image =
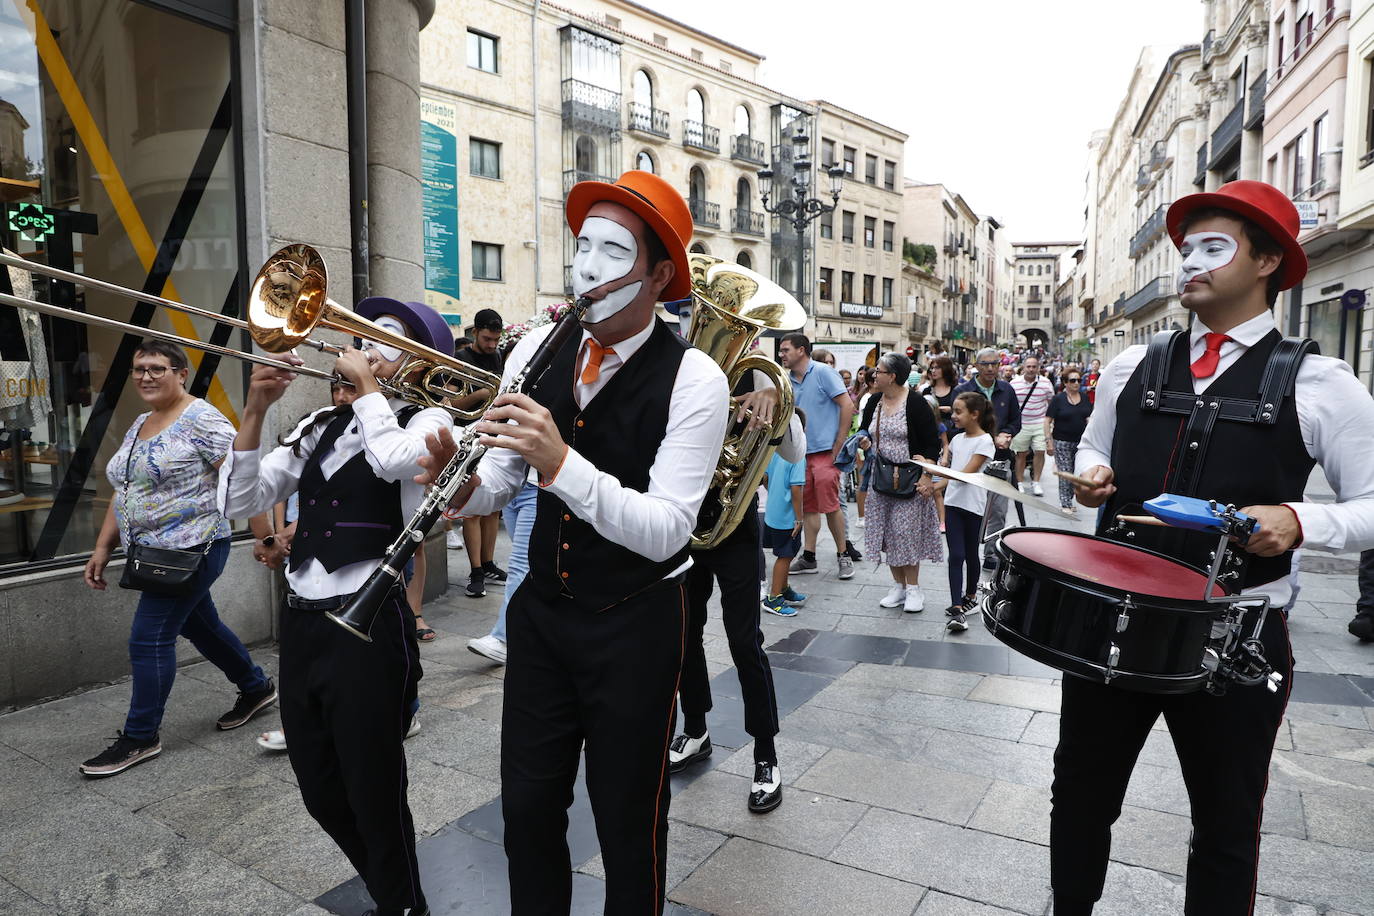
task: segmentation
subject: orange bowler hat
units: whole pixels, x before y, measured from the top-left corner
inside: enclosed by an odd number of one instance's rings
[[[1279,288],[1283,291],[1294,286],[1304,278],[1308,270],[1308,258],[1297,238],[1300,228],[1300,218],[1295,206],[1283,192],[1268,183],[1252,180],[1236,180],[1223,185],[1214,192],[1193,194],[1180,198],[1169,207],[1166,216],[1166,227],[1176,246],[1183,242],[1182,224],[1187,216],[1198,209],[1213,208],[1228,210],[1257,224],[1281,246],[1284,253],[1277,271],[1280,278]]]
[[[686,250],[693,233],[693,221],[684,197],[670,184],[658,176],[642,170],[632,170],[624,172],[615,183],[600,181],[583,181],[574,185],[568,194],[565,206],[566,222],[575,236],[579,232],[590,208],[598,202],[612,202],[624,206],[641,217],[662,242],[675,267],[675,275],[660,295],[663,301],[681,299],[690,295],[691,285]]]

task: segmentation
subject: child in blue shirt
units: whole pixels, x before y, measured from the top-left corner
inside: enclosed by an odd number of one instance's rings
[[[767,495],[762,546],[772,549],[775,558],[768,595],[763,602],[763,609],[779,616],[789,617],[797,615],[796,608],[805,602],[807,596],[792,590],[788,581],[790,562],[800,549],[802,528],[802,495],[806,474],[805,462],[789,462],[774,453],[767,470]]]

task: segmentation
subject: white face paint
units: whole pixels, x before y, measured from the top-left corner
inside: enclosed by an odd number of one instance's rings
[[[381,359],[388,362],[398,359],[405,351],[393,346],[382,344],[364,339],[360,348],[365,351],[374,348]],[[410,336],[406,327],[398,318],[387,315],[383,315],[374,320],[374,323],[384,329],[402,337],[409,338]]]
[[[1231,263],[1239,249],[1237,241],[1226,233],[1215,231],[1189,233],[1178,246],[1181,259],[1176,282],[1178,294],[1182,295],[1188,282],[1222,268]]]
[[[622,225],[604,217],[590,217],[584,221],[577,239],[577,248],[572,267],[572,284],[574,295],[580,297],[597,288],[621,279],[634,269],[638,255],[638,244],[633,234]],[[632,302],[640,292],[642,281],[637,281],[611,291],[591,306],[583,319],[587,324],[596,323],[610,318]]]

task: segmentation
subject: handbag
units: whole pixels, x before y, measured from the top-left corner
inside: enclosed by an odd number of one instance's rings
[[[127,559],[119,584],[121,588],[177,597],[187,595],[192,591],[202,563],[214,542],[208,540],[203,548],[180,549],[156,547],[134,543],[132,525],[126,536],[129,545],[126,552]],[[127,512],[127,505],[133,449],[138,441],[136,429],[126,462],[126,471],[123,489]]]
[[[873,487],[875,491],[884,495],[897,498],[908,499],[915,496],[918,481],[923,471],[921,467],[914,462],[907,460],[897,462],[883,457],[876,446],[882,420],[881,402],[878,406],[877,421],[874,425]]]

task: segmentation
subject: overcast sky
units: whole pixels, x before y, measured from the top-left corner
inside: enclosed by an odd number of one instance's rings
[[[640,0],[644,5],[764,56],[762,83],[801,99],[822,98],[908,133],[904,171],[910,179],[947,184],[981,214],[992,214],[1005,224],[1013,240],[1076,239],[1082,235],[1087,143],[1094,129],[1109,127],[1141,48],[1149,43],[1175,47],[1200,42],[1204,32],[1201,0],[969,0],[957,2],[858,0],[777,4],[743,0]]]

